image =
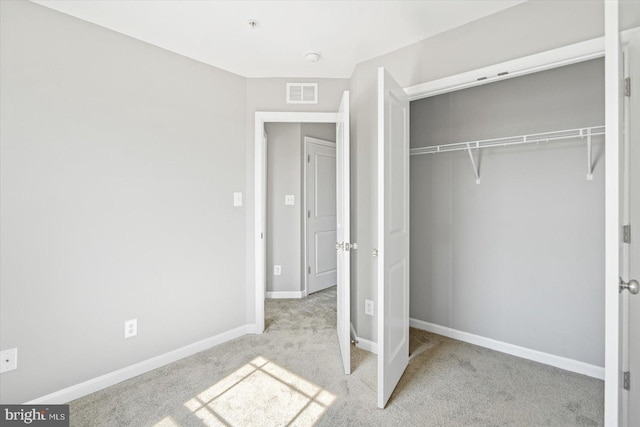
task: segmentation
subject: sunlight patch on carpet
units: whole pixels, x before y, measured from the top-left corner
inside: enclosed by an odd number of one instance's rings
[[[159,422],[154,425],[154,427],[180,427],[180,423],[179,425],[172,416],[167,416]]]
[[[324,389],[262,357],[258,357],[188,401],[184,405],[207,426],[249,426],[266,425],[270,426],[301,425],[312,425],[319,420],[326,410],[336,399],[335,395]]]

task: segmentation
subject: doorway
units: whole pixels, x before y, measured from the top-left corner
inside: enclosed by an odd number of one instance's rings
[[[267,190],[266,194],[267,216],[266,239],[266,298],[275,299],[288,298],[304,298],[310,293],[307,284],[316,285],[311,292],[336,285],[336,252],[335,245],[336,216],[335,123],[267,123],[265,127],[267,136]],[[307,226],[314,226],[315,241],[307,241]],[[314,192],[311,203],[307,194],[310,190]]]
[[[350,261],[350,198],[349,113],[349,91],[344,91],[339,109],[336,113],[282,112],[255,112],[254,179],[254,234],[255,322],[253,328],[256,333],[262,333],[265,327],[264,316],[264,305],[266,281],[266,231],[267,205],[266,201],[267,187],[267,138],[265,132],[265,123],[281,122],[286,123],[336,123],[336,231],[337,241],[335,247],[337,252],[336,321],[338,342],[343,363],[345,374],[351,373],[350,354]]]
[[[480,84],[554,68],[604,56],[603,38],[600,38],[551,51],[503,64],[498,64],[478,70],[426,83],[404,89],[412,101],[426,97],[468,87],[476,86]],[[614,229],[612,223],[607,225],[607,290],[611,284],[611,272],[612,264],[610,254],[614,247],[613,242],[609,242],[610,236],[617,235],[617,217]],[[606,171],[607,195],[610,196],[617,192],[612,189],[610,185],[611,178],[617,176],[617,168],[611,168],[607,163]],[[378,342],[389,341],[389,337],[382,336],[385,332],[378,328]],[[611,153],[607,147],[606,158],[617,159],[617,153]],[[609,335],[613,332],[607,325],[607,350],[610,345]],[[378,290],[382,286],[387,286],[386,282],[378,282]],[[473,164],[476,174],[478,180],[478,165]],[[613,379],[613,374],[607,373],[608,381]],[[611,304],[608,300],[606,309],[609,313]],[[609,323],[612,316],[608,313],[606,317]],[[607,301],[611,296],[611,291],[607,291]],[[384,312],[384,307],[380,307],[380,317]],[[617,199],[606,199],[609,201],[617,203]],[[378,319],[380,325],[384,324],[383,320]],[[618,240],[614,244],[617,252]],[[611,222],[612,216],[606,221]],[[380,380],[377,387],[381,387]],[[590,176],[587,172],[587,181]],[[608,372],[612,370],[607,366]],[[607,125],[612,125],[608,120]],[[611,389],[607,384],[607,390]],[[614,175],[610,174],[613,169]],[[616,377],[615,383],[619,382]],[[504,72],[505,68],[509,73]]]

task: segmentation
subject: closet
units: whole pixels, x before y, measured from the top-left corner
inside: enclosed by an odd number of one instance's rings
[[[595,59],[580,63],[418,100],[411,102],[411,211],[411,288],[410,311],[413,323],[434,331],[467,334],[533,350],[597,367],[604,366],[604,60]]]

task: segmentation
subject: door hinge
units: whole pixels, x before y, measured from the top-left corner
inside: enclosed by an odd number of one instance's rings
[[[310,155],[308,155],[307,158],[307,162],[310,163]]]
[[[623,372],[623,389],[629,391],[630,389],[630,371],[627,371]]]
[[[626,77],[624,81],[624,95],[628,97],[632,96],[631,95],[631,82],[630,77]]]
[[[308,266],[308,273],[310,276],[311,272],[311,268],[312,267]]]
[[[311,218],[311,213],[309,209],[308,213],[307,218]]]
[[[623,243],[630,243],[631,238],[631,234],[630,225],[624,225],[623,228]]]

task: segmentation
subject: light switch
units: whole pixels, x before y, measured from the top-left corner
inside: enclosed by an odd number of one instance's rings
[[[238,207],[243,205],[243,196],[242,192],[234,192],[233,195],[233,205],[234,207]]]
[[[293,195],[285,195],[285,205],[294,205],[295,203],[295,196]]]

